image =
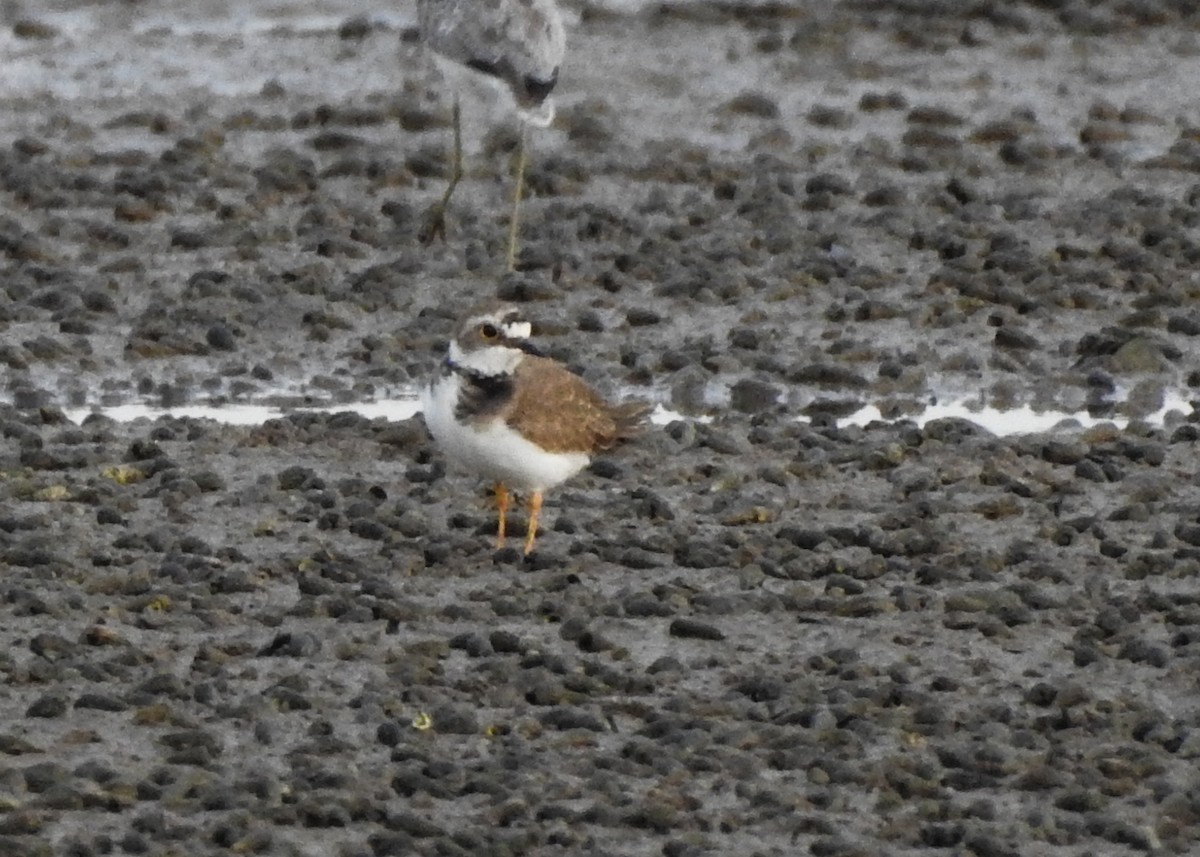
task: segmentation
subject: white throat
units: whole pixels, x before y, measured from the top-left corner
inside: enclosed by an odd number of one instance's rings
[[[449,358],[452,363],[465,369],[486,376],[508,375],[514,373],[525,353],[518,349],[499,345],[485,347],[465,353],[458,344],[452,341],[449,348]]]

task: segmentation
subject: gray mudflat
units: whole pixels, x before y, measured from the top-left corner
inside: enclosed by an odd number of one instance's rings
[[[1162,2],[958,4],[877,2],[573,7],[556,125],[534,136],[519,272],[502,274],[516,128],[486,89],[466,90],[468,169],[445,242],[423,247],[416,234],[448,171],[448,88],[419,54],[408,7],[364,14],[360,3],[111,2],[6,5],[0,41],[0,352],[7,401],[0,414],[0,854],[543,855],[1193,854],[1200,809],[1200,419],[1179,411],[1157,427],[1140,420],[1172,393],[1197,398],[1200,344],[1200,22],[1188,3]],[[548,497],[540,548],[529,561],[492,547],[492,516],[479,481],[446,465],[415,421],[301,413],[252,428],[185,419],[70,425],[61,407],[131,401],[355,401],[409,391],[437,365],[439,345],[464,307],[498,297],[525,304],[547,348],[601,388],[661,401],[688,416],[616,452]],[[1133,419],[1129,426],[998,439],[960,419],[837,429],[835,418],[872,401],[893,418],[962,394],[999,406],[1029,403]]]

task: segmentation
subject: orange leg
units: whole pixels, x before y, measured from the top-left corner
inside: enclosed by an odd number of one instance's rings
[[[539,514],[542,504],[542,491],[534,491],[530,497],[529,506],[529,519],[525,543],[524,552],[527,556],[533,550],[538,523]]]
[[[497,548],[503,548],[505,542],[506,532],[506,515],[509,504],[509,497],[506,487],[501,483],[497,482],[494,486],[494,491],[498,512],[497,541]]]

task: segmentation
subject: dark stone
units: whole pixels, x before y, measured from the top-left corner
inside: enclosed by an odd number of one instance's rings
[[[773,385],[754,379],[747,379],[738,380],[731,389],[731,406],[736,410],[743,413],[755,413],[772,408],[778,401],[781,391]]]
[[[232,351],[236,350],[237,344],[236,339],[231,329],[225,324],[221,322],[217,322],[210,327],[206,334],[206,340],[210,347],[223,351]]]
[[[49,719],[59,717],[66,713],[68,706],[68,699],[64,696],[52,693],[41,696],[30,705],[26,711],[26,716],[33,718],[44,718]]]
[[[673,620],[669,627],[669,634],[676,637],[707,640],[712,641],[721,641],[725,639],[725,634],[718,628],[706,622],[686,617],[680,617]]]

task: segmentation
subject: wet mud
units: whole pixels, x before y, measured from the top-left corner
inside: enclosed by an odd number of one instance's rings
[[[1188,407],[1147,422],[1169,394],[1193,402],[1199,389],[1200,26],[1186,3],[571,4],[556,123],[534,135],[518,271],[503,271],[517,128],[486,89],[463,91],[468,164],[445,242],[424,246],[416,235],[449,170],[449,85],[421,55],[409,8],[364,13],[358,4],[64,2],[5,6],[0,42],[6,85],[0,96],[0,567],[0,854],[381,854],[1191,854],[1200,808],[1197,665],[1200,654],[1200,420]],[[466,306],[500,297],[535,319],[538,342],[607,393],[660,402],[683,415],[606,456],[547,497],[537,551],[497,550],[484,486],[443,459],[420,423],[301,411],[254,427],[183,418],[67,421],[63,409],[131,402],[347,403],[412,392],[436,366],[443,341]],[[1076,408],[1129,423],[998,438],[965,420],[904,421],[930,401],[967,395],[989,405]],[[837,418],[871,403],[893,422],[840,428]]]

